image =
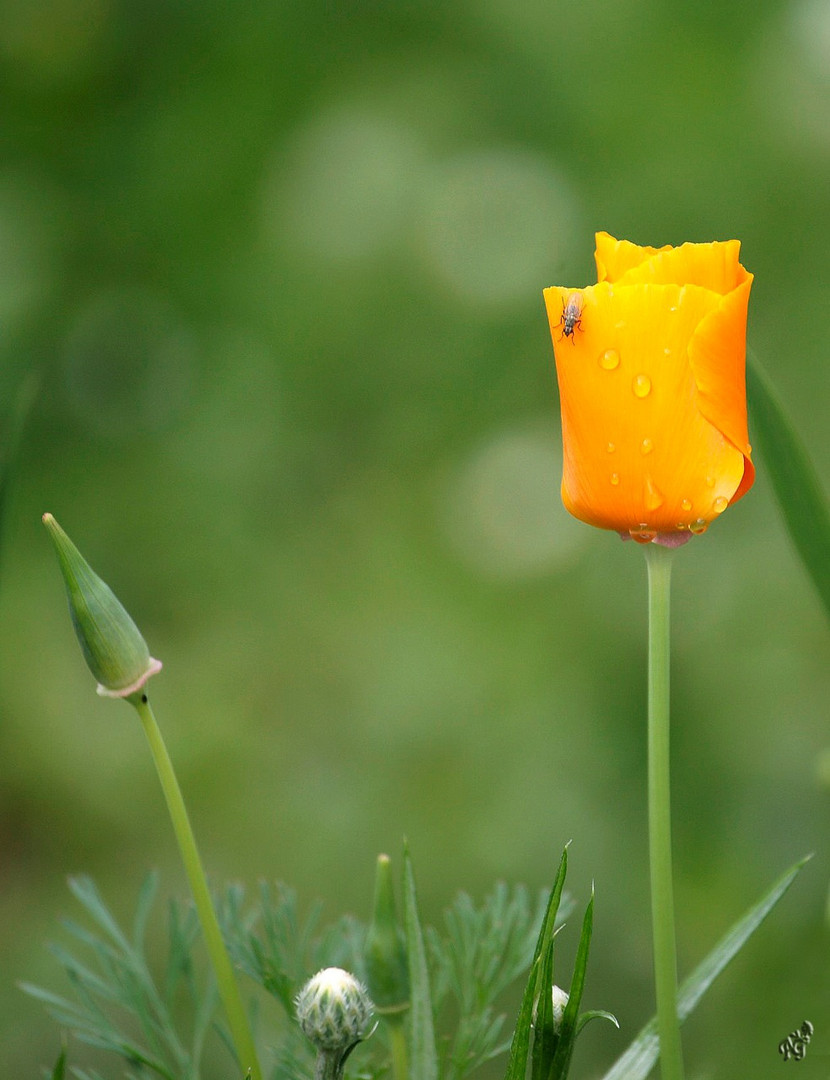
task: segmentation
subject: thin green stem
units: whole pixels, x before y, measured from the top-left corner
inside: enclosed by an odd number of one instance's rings
[[[408,1058],[405,1027],[403,1021],[396,1018],[388,1023],[389,1030],[393,1080],[408,1080]]]
[[[644,546],[648,569],[649,603],[648,694],[648,793],[650,869],[655,982],[660,1052],[661,1073],[663,1080],[682,1080],[684,1074],[677,1007],[677,972],[672,872],[670,798],[670,586],[672,549],[651,543]]]
[[[248,1020],[227,950],[223,940],[187,811],[171,761],[152,710],[144,693],[139,692],[127,698],[139,714],[151,751],[164,794],[208,950],[243,1075],[249,1074],[252,1080],[263,1080]]]

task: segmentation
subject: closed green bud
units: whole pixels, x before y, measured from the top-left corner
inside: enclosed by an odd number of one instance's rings
[[[364,956],[368,986],[378,1012],[390,1018],[403,1012],[408,1008],[410,995],[408,961],[404,935],[396,917],[390,858],[382,854],[377,859],[373,916],[367,935],[364,950]]]
[[[373,1005],[366,989],[352,974],[340,968],[332,967],[322,970],[309,980],[297,996],[295,1004],[297,1018],[305,1035],[319,1051],[342,1056],[367,1035],[373,1012]]]
[[[142,635],[127,612],[109,588],[93,571],[50,513],[46,513],[43,519],[55,546],[67,590],[70,612],[74,628],[88,666],[98,682],[97,692],[104,696],[127,697],[140,690],[148,679],[162,668],[161,662],[152,658]]]

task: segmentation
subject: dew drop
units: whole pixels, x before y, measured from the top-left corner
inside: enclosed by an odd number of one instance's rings
[[[612,473],[610,477],[610,483],[614,486],[619,485],[620,478],[618,473]]]
[[[715,513],[719,514],[724,512],[728,505],[728,499],[722,495],[716,497],[713,502],[713,509]]]
[[[704,518],[698,518],[688,526],[690,530],[694,535],[701,535],[708,529],[708,525]]]
[[[670,307],[670,311],[672,311],[673,312],[678,310],[677,306],[676,305]]]
[[[607,371],[611,371],[617,368],[620,363],[620,356],[616,349],[607,349],[599,356],[599,363],[602,368]]]
[[[707,486],[711,488],[715,486],[715,479],[711,476],[706,476],[706,482]]]
[[[647,455],[651,453],[654,448],[653,441],[648,438],[643,438],[641,445],[641,452],[643,455]]]
[[[642,399],[649,395],[651,388],[651,380],[646,374],[637,374],[632,381],[632,390],[635,396]]]
[[[614,453],[616,449],[616,445],[612,442],[608,442],[607,446],[606,448],[608,453]]]
[[[692,502],[688,499],[684,498],[681,502],[681,508],[685,511],[690,511],[692,507]]]
[[[670,347],[664,347],[663,354],[667,356],[671,355],[672,351]]]
[[[646,477],[645,481],[644,500],[644,504],[647,510],[652,511],[657,509],[662,505],[664,500],[662,494],[653,482],[650,477]]]
[[[643,544],[651,543],[657,535],[657,531],[649,528],[645,525],[641,524],[637,529],[633,529],[628,532],[631,538],[637,542]]]

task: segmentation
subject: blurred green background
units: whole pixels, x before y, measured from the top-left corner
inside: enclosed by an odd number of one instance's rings
[[[496,878],[549,885],[563,844],[572,837],[570,886],[582,904],[596,881],[595,939],[585,1006],[614,1010],[624,1029],[589,1028],[576,1055],[575,1077],[599,1076],[652,1012],[645,809],[645,568],[638,548],[570,520],[559,503],[559,411],[541,288],[592,281],[596,228],[649,245],[738,237],[754,282],[749,336],[825,478],[830,476],[827,273],[830,238],[830,4],[825,0],[733,4],[624,0],[331,1],[2,0],[0,11],[0,390],[3,419],[28,372],[42,374],[5,517],[0,573],[0,1049],[4,1075],[28,1078],[55,1060],[60,1034],[15,982],[62,983],[43,945],[72,907],[65,876],[89,871],[125,919],[147,867],[160,867],[165,892],[186,892],[149,754],[130,709],[96,697],[69,624],[58,569],[39,515],[51,510],[135,616],[165,670],[153,683],[154,700],[214,880],[284,878],[327,911],[368,914],[375,854],[410,841],[427,921],[462,887],[479,898]],[[817,858],[685,1029],[690,1077],[768,1076],[778,1067],[777,1042],[806,1018],[817,1027],[812,1050],[830,1052],[827,903],[830,748],[827,622],[786,538],[759,458],[756,489],[675,561],[674,800],[680,967],[685,972],[796,857],[814,849]],[[577,924],[559,939],[569,965]]]

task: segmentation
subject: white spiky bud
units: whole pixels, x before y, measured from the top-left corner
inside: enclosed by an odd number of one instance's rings
[[[310,979],[297,996],[295,1006],[297,1018],[305,1035],[319,1051],[343,1054],[367,1036],[374,1009],[366,988],[350,973],[340,968],[331,967],[322,970]]]
[[[569,994],[557,985],[553,985],[552,990],[552,1015],[554,1032],[558,1032],[561,1028],[564,1012],[569,999]]]

